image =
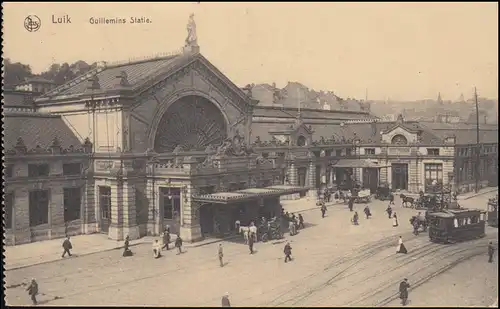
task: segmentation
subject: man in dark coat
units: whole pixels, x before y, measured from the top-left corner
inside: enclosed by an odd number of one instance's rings
[[[64,251],[62,255],[63,259],[65,257],[66,253],[70,256],[71,256],[70,250],[72,249],[72,245],[70,241],[70,237],[68,236],[64,241],[62,245]]]
[[[169,244],[171,240],[170,232],[167,230],[166,230],[163,235],[163,244],[164,244],[162,248],[162,249],[166,249],[168,252],[169,248]]]
[[[181,237],[178,235],[175,242],[175,247],[178,249],[178,253],[176,254],[181,254],[182,252],[182,242],[183,242]]]
[[[327,209],[326,205],[322,202],[321,204],[321,208],[322,218],[324,218],[326,213]]]
[[[353,211],[354,199],[355,198],[350,197],[348,203],[349,210],[352,212]]]
[[[388,214],[388,218],[391,219],[392,215],[392,209],[390,205],[391,204],[389,204],[386,210],[387,214]]]
[[[129,248],[129,236],[127,235],[125,239],[124,248],[123,257],[133,256],[131,255],[133,255],[131,250]]]
[[[399,290],[401,302],[403,306],[405,306],[407,302],[408,296],[408,289],[410,286],[408,282],[408,279],[405,278],[400,284],[399,286]]]
[[[298,214],[299,225],[297,226],[301,229],[305,228],[304,227],[304,220],[302,215],[300,214]]]
[[[284,248],[285,259],[285,263],[287,263],[287,262],[292,260],[291,256],[292,252],[292,248],[289,242],[287,242]]]
[[[224,307],[231,307],[229,299],[229,293],[226,292],[224,296],[222,297],[221,302],[221,306]]]
[[[223,249],[222,244],[219,244],[218,251],[218,256],[220,264],[220,267],[223,267],[224,266],[223,259]]]
[[[366,219],[369,219],[371,215],[371,212],[368,205],[364,208],[364,212],[366,216]]]
[[[36,297],[38,293],[38,285],[35,279],[33,278],[31,281],[30,285],[28,286],[26,290],[30,296],[32,301],[33,305],[37,305],[37,301]]]
[[[249,237],[248,239],[248,243],[250,254],[253,254],[254,252],[253,248],[254,244],[254,237]]]
[[[489,257],[488,262],[491,263],[493,262],[493,258],[494,250],[493,244],[490,240],[488,247],[488,255]]]

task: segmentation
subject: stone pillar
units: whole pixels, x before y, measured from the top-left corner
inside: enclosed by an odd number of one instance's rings
[[[188,197],[181,196],[181,201],[182,208],[181,220],[180,235],[184,241],[189,242],[194,242],[202,240],[203,236],[201,232],[200,217],[200,209],[202,204],[192,200],[191,196],[192,188],[191,183],[188,187],[187,191]]]
[[[96,195],[95,181],[94,183],[93,173],[87,169],[84,191],[83,213],[82,220],[82,234],[91,234],[97,232],[97,218],[96,209],[99,204],[97,201],[98,193]],[[90,170],[93,167],[89,167]]]
[[[148,211],[148,215],[147,234],[152,236],[154,235],[158,235],[162,232],[163,228],[163,209],[161,209],[159,201],[159,196],[158,187],[155,180],[152,178],[147,179],[146,191],[149,207]]]
[[[332,186],[335,184],[335,177],[334,168],[330,168],[330,181],[329,185]]]
[[[139,227],[137,220],[136,199],[136,191],[135,186],[133,180],[129,180],[123,183],[123,234],[128,235],[131,240],[140,238]]]
[[[123,188],[124,184],[122,180],[114,179],[110,185],[111,189],[111,219],[108,236],[110,239],[117,240],[121,240],[124,238],[123,231]]]
[[[317,189],[315,188],[316,172],[316,168],[315,161],[312,159],[311,158],[309,162],[308,173],[308,188],[309,186],[308,196],[313,198],[317,198]]]
[[[13,242],[15,245],[20,244],[27,243],[31,242],[31,233],[29,215],[29,191],[26,187],[19,190],[14,191],[14,196],[13,215],[15,218],[13,224],[13,234],[14,232]]]
[[[49,210],[49,239],[56,238],[64,237],[66,232],[64,217],[64,190],[62,186],[53,186],[50,193]]]
[[[288,174],[290,184],[294,186],[298,186],[297,168],[296,167],[294,162],[291,162],[289,163]]]

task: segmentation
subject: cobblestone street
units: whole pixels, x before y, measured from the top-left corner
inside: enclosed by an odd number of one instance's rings
[[[129,258],[123,258],[119,249],[10,271],[6,271],[7,305],[29,305],[30,300],[21,283],[25,283],[33,277],[37,279],[41,294],[39,298],[42,305],[111,305],[182,306],[220,306],[220,297],[228,291],[233,306],[345,306],[398,305],[393,299],[401,279],[407,276],[414,285],[421,281],[410,293],[411,305],[448,305],[452,306],[471,305],[489,305],[494,301],[496,290],[497,256],[493,264],[486,263],[488,239],[497,239],[497,230],[488,228],[486,238],[456,245],[447,246],[430,243],[426,234],[414,236],[407,220],[417,211],[400,207],[398,198],[394,210],[398,213],[400,226],[394,228],[384,211],[387,203],[374,200],[370,205],[373,217],[367,221],[362,214],[363,204],[354,206],[360,215],[360,226],[350,224],[351,214],[344,205],[336,205],[329,208],[326,218],[322,219],[319,209],[303,212],[307,227],[294,237],[285,236],[292,244],[294,261],[285,264],[283,258],[284,240],[256,244],[256,253],[251,256],[243,243],[223,241],[226,265],[220,269],[217,258],[217,244],[187,249],[185,253],[178,255],[173,251],[165,252],[161,259],[153,260],[149,243],[131,247],[135,255]],[[450,287],[462,292],[461,297],[441,299],[443,294],[429,292],[437,288],[447,291]],[[398,235],[403,235],[409,254],[400,256],[395,254]],[[487,197],[483,196],[461,202],[461,204],[483,204]],[[436,276],[456,264],[455,268]]]

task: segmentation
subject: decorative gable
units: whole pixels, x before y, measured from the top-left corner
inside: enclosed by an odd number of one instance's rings
[[[418,139],[418,135],[416,131],[410,130],[400,125],[396,125],[396,126],[382,133],[382,142],[390,144],[406,144],[403,142],[405,139],[407,144],[416,143]]]

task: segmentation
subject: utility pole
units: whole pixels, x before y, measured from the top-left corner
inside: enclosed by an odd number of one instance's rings
[[[476,182],[475,191],[477,194],[479,190],[480,166],[480,139],[479,110],[478,101],[477,90],[475,86],[474,89],[475,106],[476,112],[476,159],[475,170]]]

